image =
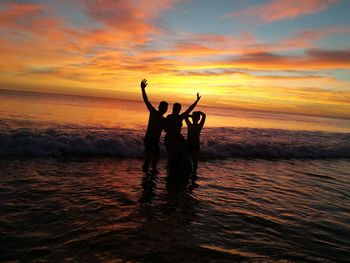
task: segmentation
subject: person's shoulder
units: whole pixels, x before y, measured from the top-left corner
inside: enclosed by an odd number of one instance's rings
[[[157,110],[152,106],[149,110],[150,114],[156,114],[160,111]]]

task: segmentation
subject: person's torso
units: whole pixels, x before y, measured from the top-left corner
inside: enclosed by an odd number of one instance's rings
[[[187,141],[191,143],[199,143],[200,141],[200,135],[202,127],[201,127],[198,125],[193,125],[193,124],[188,126],[187,137]]]
[[[181,115],[173,115],[171,114],[167,116],[165,120],[165,130],[167,133],[174,134],[181,133],[182,123],[183,119]]]
[[[148,123],[148,125],[146,133],[146,137],[160,138],[163,127],[164,118],[162,114],[161,114],[157,111],[153,112],[150,112]]]

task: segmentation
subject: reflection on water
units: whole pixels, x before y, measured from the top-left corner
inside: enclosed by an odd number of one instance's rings
[[[142,178],[142,184],[141,182],[142,189],[142,193],[140,199],[140,203],[143,205],[147,204],[152,202],[152,201],[155,196],[155,190],[157,183],[157,173],[149,172],[145,172],[143,177]]]
[[[349,182],[350,161],[346,160],[283,160],[275,161],[242,159],[209,161],[201,163],[198,173],[186,191],[166,192],[165,161],[161,161],[160,174],[143,174],[140,170],[142,160],[117,160],[112,158],[10,160],[0,161],[1,176],[0,181],[0,260],[45,261],[67,260],[104,262],[117,261],[154,262],[261,261],[346,262],[349,257],[349,215],[350,211]]]
[[[137,101],[130,101],[117,99],[86,97],[51,94],[17,92],[0,90],[0,120],[6,121],[7,124],[13,128],[34,128],[30,126],[36,125],[41,128],[53,125],[70,125],[102,127],[116,127],[138,129],[145,129],[148,117],[148,113],[145,106],[141,100]],[[206,123],[206,127],[240,127],[263,128],[285,129],[292,130],[313,130],[339,132],[350,132],[350,120],[346,119],[342,119],[308,116],[257,111],[250,111],[226,108],[206,107],[200,104],[196,108],[206,113],[208,117]],[[158,105],[159,101],[152,101],[156,108]],[[186,104],[182,106],[186,109]]]
[[[139,128],[147,123],[148,116],[145,112],[144,106],[139,102],[114,99],[107,99],[90,97],[86,97],[62,95],[55,95],[36,93],[8,92],[0,91],[0,119],[4,119],[8,121],[13,128],[34,128],[27,124],[33,125],[37,124],[39,128],[44,126],[72,124],[70,125],[106,127]]]

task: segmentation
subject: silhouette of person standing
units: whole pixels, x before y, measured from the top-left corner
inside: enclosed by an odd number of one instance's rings
[[[165,138],[164,139],[169,158],[169,161],[173,157],[178,155],[186,150],[186,145],[184,136],[181,133],[182,123],[185,117],[194,109],[201,97],[197,92],[197,98],[195,102],[184,112],[180,114],[181,108],[181,103],[176,103],[173,105],[172,114],[170,114],[166,117],[165,122],[164,128],[166,132]]]
[[[193,172],[195,175],[198,167],[198,157],[200,149],[200,134],[205,122],[206,118],[206,114],[200,111],[197,111],[192,113],[192,118],[193,124],[189,119],[190,116],[186,116],[185,121],[187,125],[188,128],[187,133],[187,144],[188,150],[192,160],[193,170]]]
[[[152,168],[156,173],[157,169],[157,163],[159,159],[160,153],[160,149],[159,142],[161,134],[163,128],[164,116],[163,116],[166,112],[168,108],[168,103],[162,100],[159,104],[157,111],[149,101],[145,89],[148,84],[146,79],[143,79],[140,84],[142,92],[142,96],[145,104],[149,112],[149,116],[148,125],[144,139],[145,155],[145,159],[142,167],[143,171],[148,171],[150,163]]]

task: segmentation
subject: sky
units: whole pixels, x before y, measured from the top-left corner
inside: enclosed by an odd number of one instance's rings
[[[0,0],[0,89],[6,89],[133,99],[140,100],[139,82],[144,78],[148,79],[149,85],[147,89],[150,99],[156,103],[161,100],[187,102],[193,101],[198,90],[203,96],[201,103],[211,106],[341,117],[350,118],[350,0],[229,0],[212,1],[200,0],[60,0],[12,1]]]

